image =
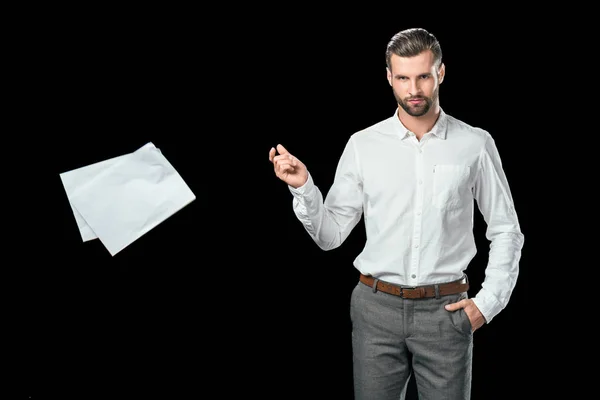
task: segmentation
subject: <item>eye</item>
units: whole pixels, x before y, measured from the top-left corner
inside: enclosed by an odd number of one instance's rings
[[[431,75],[429,74],[424,74],[419,77],[422,79],[429,79]]]

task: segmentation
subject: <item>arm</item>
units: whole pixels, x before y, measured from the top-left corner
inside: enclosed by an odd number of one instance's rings
[[[486,236],[490,243],[490,250],[482,288],[473,299],[488,323],[507,305],[512,292],[515,286],[519,271],[519,263],[524,240],[524,236],[521,231],[507,179],[503,170],[499,154],[492,137],[488,135],[484,146],[480,154],[479,167],[473,191],[480,211],[487,224]]]
[[[337,248],[343,243],[360,220],[362,213],[362,183],[360,178],[358,162],[352,138],[346,145],[338,164],[333,184],[324,201],[321,191],[314,183],[310,174],[305,184],[297,188],[288,186],[293,196],[293,208],[297,217],[302,223],[308,233],[318,246],[325,251]]]

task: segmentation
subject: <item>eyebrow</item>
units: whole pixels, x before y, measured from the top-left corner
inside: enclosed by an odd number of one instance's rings
[[[432,75],[432,73],[430,72],[423,72],[418,74],[415,76]],[[395,78],[400,77],[408,77],[407,75],[401,74],[395,74],[394,76]]]

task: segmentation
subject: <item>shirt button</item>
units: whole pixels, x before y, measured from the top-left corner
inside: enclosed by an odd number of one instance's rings
[[[417,215],[421,215],[421,211],[417,211],[416,213]]]
[[[417,244],[415,244],[414,247],[417,248],[420,246]]]
[[[416,275],[414,274],[411,275],[412,278],[416,278]]]
[[[421,180],[419,180],[419,184],[422,184],[423,181]]]

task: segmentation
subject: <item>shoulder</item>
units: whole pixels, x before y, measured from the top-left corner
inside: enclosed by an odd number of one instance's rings
[[[492,138],[492,137],[489,131],[480,127],[475,126],[455,117],[450,115],[446,115],[447,119],[447,135],[451,138],[459,138],[468,140],[482,145]]]
[[[448,124],[447,129],[447,134],[448,142],[454,147],[463,149],[463,153],[477,154],[477,156],[481,161],[484,157],[499,158],[499,154],[496,142],[492,134],[487,130],[473,125],[452,116],[448,116],[447,120]]]
[[[396,127],[394,124],[394,117],[390,117],[385,119],[384,119],[377,122],[351,134],[349,140],[351,142],[357,143],[361,143],[368,142],[374,139],[379,139],[393,137]]]

